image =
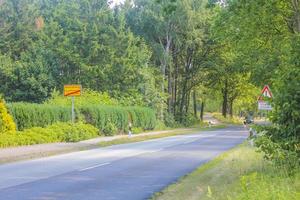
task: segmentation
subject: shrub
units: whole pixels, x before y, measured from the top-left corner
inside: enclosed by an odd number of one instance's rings
[[[118,129],[117,128],[113,123],[109,122],[105,125],[105,126],[103,130],[102,130],[105,135],[108,136],[112,136],[118,133]]]
[[[1,98],[0,100],[0,134],[1,132],[10,131],[14,131],[16,130],[16,126],[11,115],[9,114],[5,105],[5,103]]]
[[[107,135],[108,134],[108,130],[112,128],[112,123],[118,131],[126,132],[128,128],[129,121],[131,121],[134,127],[142,128],[144,130],[153,130],[156,125],[156,116],[154,111],[148,108],[138,107],[123,107],[101,106],[85,106],[80,108],[80,112],[82,113],[84,117],[86,122],[91,124],[98,128]]]
[[[19,130],[23,130],[28,128],[37,127],[45,127],[45,126],[53,124],[57,122],[69,122],[71,119],[71,111],[70,107],[39,104],[19,103],[13,103],[8,105],[9,108],[12,114],[17,125],[17,129]]]
[[[189,113],[190,114],[185,114],[187,115],[183,118],[182,123],[182,125],[186,126],[184,127],[189,127],[198,123],[199,121],[193,114]]]
[[[174,127],[179,127],[180,125],[176,121],[173,115],[167,112],[165,112],[164,117],[164,123],[167,127],[176,128]]]
[[[57,123],[52,125],[45,128],[37,127],[16,132],[14,131],[5,132],[4,134],[0,134],[0,148],[15,146],[28,145],[39,144],[59,142],[76,142],[92,138],[97,137],[99,132],[98,129],[90,125],[82,123],[70,124],[72,123]]]
[[[132,127],[132,133],[134,134],[138,134],[143,132],[143,129],[138,127],[134,127],[133,129]]]
[[[125,130],[125,129],[128,125],[129,121],[128,117],[128,113],[125,109],[121,107],[103,106],[96,106],[93,105],[89,106],[85,106],[80,108],[80,111],[84,117],[84,120],[88,123],[93,125],[98,128],[101,132],[105,132],[105,134],[108,134],[108,129],[112,128],[110,127],[112,126],[108,124],[113,124],[116,129],[122,131],[120,130]]]
[[[81,96],[77,97],[76,96],[75,102],[76,106],[81,107],[81,106],[90,105],[117,105],[118,101],[110,97],[108,93],[104,92],[103,93],[94,91],[89,89],[83,89],[82,94]],[[45,102],[45,104],[54,105],[71,106],[71,99],[65,97],[57,91],[53,91],[49,100]]]
[[[156,117],[155,113],[152,109],[141,107],[127,107],[126,109],[128,112],[130,116],[131,121],[134,127],[138,127],[143,129],[146,130],[152,130],[155,128],[156,124]]]
[[[119,131],[120,132],[125,132],[128,128],[129,121],[131,121],[134,127],[142,128],[144,130],[151,130],[155,128],[156,124],[156,116],[154,111],[148,108],[138,107],[129,107],[107,106],[91,105],[93,104],[77,107],[76,112],[77,121],[83,121],[96,127],[102,132],[107,135],[115,134]],[[22,130],[34,127],[43,127],[59,122],[69,122],[71,119],[71,111],[70,107],[66,106],[58,106],[46,104],[13,103],[9,105],[9,107],[17,124],[18,130]],[[114,133],[108,133],[110,129]]]

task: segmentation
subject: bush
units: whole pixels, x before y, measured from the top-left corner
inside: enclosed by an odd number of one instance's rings
[[[154,111],[148,108],[138,107],[129,107],[107,106],[91,105],[93,104],[79,107],[76,109],[76,113],[77,121],[83,121],[96,127],[102,132],[107,135],[115,134],[118,132],[127,132],[129,122],[131,121],[134,127],[141,128],[144,130],[151,130],[155,128],[156,124],[156,116]],[[18,130],[22,130],[34,127],[43,127],[59,122],[69,122],[71,119],[71,108],[67,106],[58,106],[46,104],[13,103],[9,105],[10,110],[17,124]],[[109,131],[113,131],[110,134]]]
[[[156,117],[155,113],[152,109],[141,107],[127,107],[126,109],[130,116],[131,121],[133,126],[141,128],[145,130],[152,130],[155,128],[156,124]]]
[[[76,107],[79,107],[87,105],[117,105],[118,101],[110,97],[108,93],[104,92],[103,93],[94,91],[89,89],[83,89],[82,94],[81,96],[77,97],[76,97],[75,101]],[[57,91],[53,91],[49,100],[44,103],[47,104],[52,105],[71,106],[72,104],[71,97],[67,98],[61,94]]]
[[[169,112],[165,112],[164,117],[164,122],[165,126],[172,128],[175,128],[181,126],[176,121],[172,113],[171,115]]]
[[[136,127],[132,128],[132,133],[134,134],[138,134],[143,132],[145,131],[141,128]]]
[[[11,115],[8,112],[4,102],[1,98],[0,101],[0,134],[1,132],[10,131],[14,131],[16,130],[16,126]]]
[[[186,117],[185,115],[182,121],[182,125],[186,126],[184,127],[189,127],[198,123],[199,121],[193,114],[189,113],[190,114],[186,114]]]
[[[69,123],[57,123],[52,125],[45,128],[35,127],[36,128],[27,129],[23,131],[16,131],[18,132],[13,131],[5,132],[4,134],[0,134],[0,148],[15,146],[29,145],[38,144],[50,143],[59,142],[76,142],[92,138],[97,137],[99,132],[96,128],[91,125],[80,123],[73,124]]]
[[[109,122],[105,125],[105,126],[103,130],[101,131],[107,136],[112,136],[118,133],[118,129],[117,128],[113,123]]]
[[[128,129],[128,125],[131,120],[133,126],[138,128],[142,128],[144,130],[153,130],[156,125],[156,116],[154,111],[150,109],[141,107],[123,107],[101,106],[85,106],[80,108],[80,111],[84,117],[85,121],[93,125],[107,135],[108,134],[108,130],[112,129],[114,132],[114,127],[119,131],[124,132]]]
[[[9,109],[11,112],[17,125],[17,129],[19,130],[23,130],[28,128],[37,127],[43,127],[59,122],[67,122],[71,121],[71,108],[62,106],[47,105],[41,104],[18,103],[13,103],[8,105]]]
[[[112,127],[112,123],[116,129],[121,131],[126,129],[126,126],[127,128],[129,122],[128,113],[125,109],[121,107],[103,106],[96,106],[92,105],[90,106],[85,106],[80,108],[80,111],[84,117],[84,119],[87,123],[91,124],[96,127],[102,132],[109,135],[108,130]]]
[[[256,146],[263,152],[266,159],[271,160],[278,166],[284,166],[289,167],[291,172],[296,166],[300,164],[299,161],[300,150],[299,141],[295,138],[284,137],[286,131],[279,126],[271,126],[256,128],[259,132],[258,136],[256,137],[255,142]]]

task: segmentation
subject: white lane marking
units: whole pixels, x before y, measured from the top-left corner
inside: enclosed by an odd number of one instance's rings
[[[79,170],[77,171],[83,172],[81,171],[85,171],[99,167],[111,164],[109,163],[105,163],[101,164],[93,166]]]

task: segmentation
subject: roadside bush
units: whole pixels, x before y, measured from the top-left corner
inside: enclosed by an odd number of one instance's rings
[[[144,130],[143,129],[138,127],[134,127],[133,129],[132,127],[132,133],[134,134],[138,134],[143,132]]]
[[[99,132],[98,129],[89,124],[79,123],[74,124],[68,123],[57,123],[52,125],[45,128],[37,127],[29,129],[22,131],[11,131],[0,134],[0,148],[15,146],[29,145],[38,144],[50,143],[61,142],[76,142],[97,137]]]
[[[188,113],[190,114],[185,114],[187,115],[183,118],[182,123],[182,125],[186,126],[184,127],[189,127],[198,123],[199,121],[198,119],[193,116],[195,115]]]
[[[176,128],[181,126],[176,121],[173,115],[174,114],[171,114],[167,112],[165,112],[164,117],[164,122],[165,126],[172,128]]]
[[[154,111],[148,108],[138,107],[123,107],[101,106],[84,106],[80,108],[80,111],[84,117],[85,121],[93,125],[106,135],[110,134],[109,131],[110,130],[114,132],[113,134],[117,133],[117,131],[123,132],[127,132],[129,121],[133,122],[132,123],[133,127],[141,128],[144,130],[153,130],[156,125],[156,116]],[[115,127],[117,130],[115,132]]]
[[[134,127],[141,128],[144,130],[151,130],[155,128],[156,124],[156,116],[154,111],[148,108],[138,107],[129,107],[107,106],[102,106],[90,104],[79,107],[76,110],[76,117],[77,121],[83,121],[96,127],[106,135],[113,135],[119,132],[127,132],[129,122],[131,121]],[[19,131],[30,128],[37,127],[45,127],[58,122],[67,122],[71,121],[71,111],[70,107],[45,104],[14,103],[9,105],[9,108],[17,124],[17,127]]]
[[[121,131],[125,129],[128,125],[129,121],[128,117],[128,113],[125,109],[121,107],[103,106],[97,106],[92,105],[88,106],[84,106],[80,108],[80,111],[84,117],[84,119],[87,123],[91,124],[96,127],[102,132],[109,135],[108,130],[110,129],[114,129],[111,124],[113,124],[116,129]]]
[[[85,124],[81,122],[73,124],[71,123],[56,123],[46,128],[53,133],[55,131],[63,133],[61,134],[57,134],[57,136],[55,137],[59,138],[60,141],[67,142],[76,142],[93,138],[99,136],[99,130],[91,125],[89,124]]]
[[[49,105],[40,104],[18,103],[13,103],[8,105],[8,107],[12,114],[17,125],[17,129],[19,130],[23,130],[28,128],[37,127],[43,127],[59,122],[69,122],[71,119],[71,111],[69,107]]]
[[[10,131],[14,131],[16,130],[16,126],[11,115],[9,114],[5,105],[5,101],[0,98],[0,134],[1,132]]]
[[[105,126],[103,130],[102,131],[105,135],[106,136],[112,136],[118,133],[118,129],[117,128],[113,123],[109,122],[105,125]]]
[[[156,124],[156,117],[155,113],[152,109],[141,107],[127,107],[126,109],[130,115],[130,118],[132,123],[134,127],[138,127],[143,129],[146,130],[152,130],[155,128]]]
[[[256,146],[263,152],[266,159],[271,160],[279,167],[283,166],[289,168],[289,170],[292,174],[293,171],[300,163],[299,157],[300,153],[300,146],[299,141],[295,138],[284,137],[287,131],[282,129],[278,126],[274,125],[272,126],[257,128],[259,131],[259,133],[255,140]]]

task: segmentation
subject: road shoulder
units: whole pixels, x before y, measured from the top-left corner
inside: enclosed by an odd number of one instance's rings
[[[142,141],[166,137],[183,134],[187,134],[199,131],[209,130],[213,130],[226,127],[223,125],[220,125],[209,128],[186,128],[161,131],[156,131],[144,133],[133,135],[130,138],[126,135],[122,135],[107,137],[101,137],[79,142],[75,143],[60,143],[42,144],[36,145],[6,148],[0,149],[0,164],[8,163],[17,161],[33,159],[50,156],[85,150],[97,148],[105,146],[109,146],[119,144],[129,143]]]

